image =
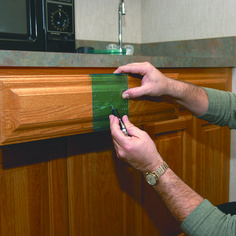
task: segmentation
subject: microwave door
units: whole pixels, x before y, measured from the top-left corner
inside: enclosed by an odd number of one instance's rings
[[[0,49],[11,50],[24,50],[43,51],[45,46],[44,43],[43,18],[42,7],[43,1],[33,0],[0,0],[1,7],[0,10]]]

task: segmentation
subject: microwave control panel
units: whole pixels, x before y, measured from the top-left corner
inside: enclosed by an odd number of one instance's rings
[[[46,0],[46,15],[47,29],[47,33],[50,35],[56,35],[61,34],[69,36],[74,33],[74,11],[73,4],[72,0],[54,1],[50,0],[50,1]]]
[[[44,0],[45,18],[45,31],[46,39],[45,43],[46,51],[69,52],[75,52],[75,40],[74,17],[74,0]]]

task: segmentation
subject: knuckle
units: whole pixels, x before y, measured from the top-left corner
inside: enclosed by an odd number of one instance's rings
[[[125,148],[123,149],[125,149],[127,153],[129,153],[133,151],[133,147],[131,145],[127,145],[123,147]]]
[[[143,65],[149,66],[151,64],[147,61],[143,63],[145,64]]]
[[[152,66],[149,62],[145,62],[145,66],[149,69],[150,68],[152,68]]]
[[[124,154],[123,150],[118,150],[117,153],[118,158],[120,159],[124,159],[125,157],[125,152]]]

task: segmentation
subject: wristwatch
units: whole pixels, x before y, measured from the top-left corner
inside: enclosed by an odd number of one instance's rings
[[[159,168],[154,171],[150,172],[148,172],[145,174],[145,178],[148,184],[150,184],[152,186],[156,185],[158,181],[158,180],[166,171],[169,167],[166,162],[163,162],[163,163]]]

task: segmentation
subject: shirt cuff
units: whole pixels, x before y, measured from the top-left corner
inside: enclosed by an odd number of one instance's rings
[[[231,226],[235,224],[230,223],[230,215],[226,215],[222,212],[216,207],[212,205],[209,201],[205,199],[204,201],[200,203],[198,207],[194,209],[188,217],[182,222],[181,227],[183,231],[189,235],[199,236],[220,235],[232,235],[230,234],[226,234],[226,232],[230,231]]]

